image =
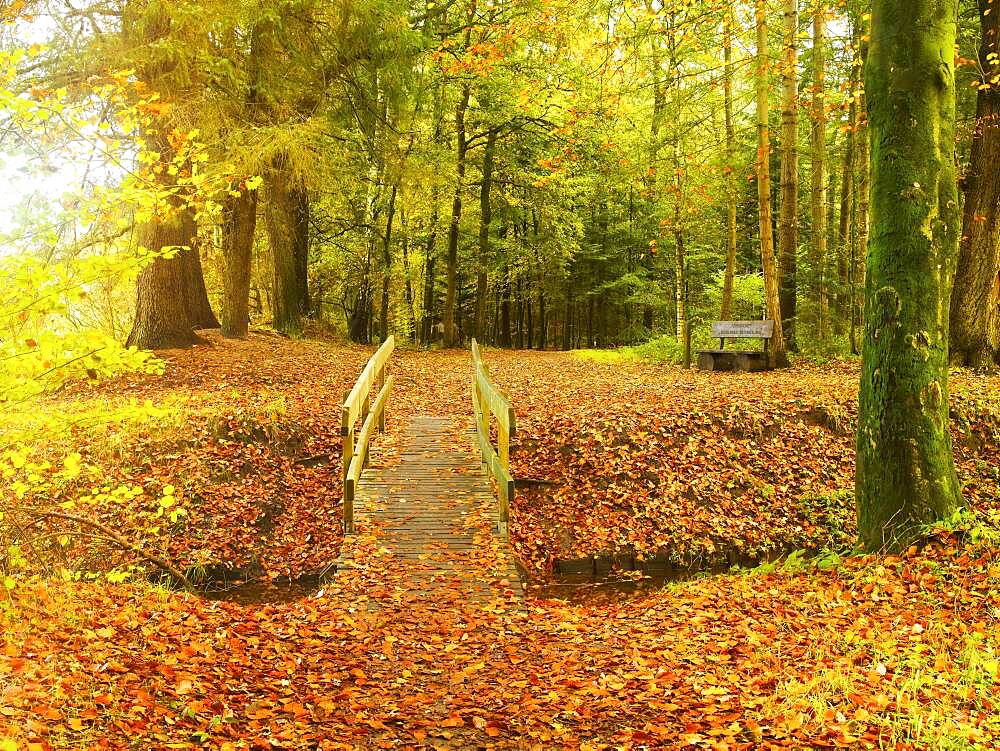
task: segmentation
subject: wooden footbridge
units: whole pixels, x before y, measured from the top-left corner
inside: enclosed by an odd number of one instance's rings
[[[342,404],[344,479],[343,517],[345,540],[338,568],[356,566],[360,538],[394,558],[391,564],[405,586],[417,595],[446,600],[459,599],[484,603],[523,598],[522,585],[508,547],[509,508],[515,485],[509,469],[509,445],[516,428],[511,400],[494,385],[475,341],[472,345],[471,385],[474,425],[461,425],[449,418],[422,416],[412,417],[397,440],[397,455],[374,468],[369,460],[371,440],[376,431],[385,432],[385,412],[395,380],[389,372],[395,342],[391,336],[372,357]],[[495,424],[496,446],[491,442],[491,422]]]

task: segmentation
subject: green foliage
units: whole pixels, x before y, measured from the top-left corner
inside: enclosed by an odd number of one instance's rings
[[[590,349],[575,351],[575,355],[583,359],[599,362],[643,361],[655,364],[678,364],[683,362],[684,349],[682,344],[677,342],[676,338],[668,336],[661,336],[638,345],[605,350]]]
[[[742,275],[735,275],[733,279],[732,320],[761,320],[764,309],[764,287],[763,276],[758,273]],[[696,315],[705,321],[717,321],[721,308],[724,279],[724,272],[717,272],[712,277],[704,292],[704,305],[696,309]]]
[[[0,330],[4,331],[0,351],[0,401],[6,402],[23,400],[53,389],[68,381],[83,378],[97,379],[128,371],[159,372],[162,364],[148,353],[126,348],[102,330],[79,324],[81,311],[86,309],[90,291],[104,280],[132,272],[140,261],[133,258],[90,256],[50,264],[29,256],[14,256],[0,259],[0,271],[12,284],[0,299]]]

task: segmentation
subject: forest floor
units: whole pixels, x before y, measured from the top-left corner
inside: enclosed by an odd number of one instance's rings
[[[765,374],[702,374],[633,362],[598,362],[579,354],[486,352],[492,373],[514,400],[519,423],[512,457],[514,476],[529,479],[512,511],[512,545],[534,583],[546,584],[555,561],[623,551],[638,558],[664,555],[692,571],[806,548],[779,563],[637,591],[554,599],[549,587],[530,588],[526,611],[407,596],[386,557],[371,549],[363,574],[322,579],[341,548],[339,404],[370,354],[367,349],[255,335],[245,342],[226,342],[210,334],[206,346],[164,353],[166,373],[67,388],[43,406],[5,413],[6,452],[37,475],[67,466],[82,469],[34,494],[5,477],[5,490],[36,506],[86,514],[218,588],[247,578],[268,582],[241,598],[239,588],[202,597],[173,592],[134,579],[123,584],[25,577],[9,592],[0,644],[0,734],[17,749],[180,748],[237,749],[468,748],[875,748],[996,749],[1000,738],[1000,379],[961,372],[953,377],[952,416],[959,471],[974,513],[929,534],[925,544],[901,557],[850,555],[854,513],[851,493],[858,365],[836,362]],[[468,353],[400,351],[393,362],[397,381],[379,451],[390,457],[403,424],[415,414],[471,420]],[[121,569],[126,556],[112,544],[46,527],[56,540],[39,557],[97,572]],[[44,442],[17,440],[55,422],[65,425]]]

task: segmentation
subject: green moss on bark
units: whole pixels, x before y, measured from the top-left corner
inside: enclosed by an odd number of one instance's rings
[[[962,504],[948,428],[948,343],[949,297],[961,226],[954,156],[955,118],[954,54],[958,0],[874,0],[872,38],[866,76],[871,138],[872,194],[865,323],[858,437],[857,492],[860,536],[869,549],[898,548],[910,543],[923,525],[946,516]]]

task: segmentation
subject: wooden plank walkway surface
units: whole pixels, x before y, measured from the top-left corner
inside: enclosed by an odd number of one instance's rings
[[[361,541],[372,537],[380,555],[392,557],[383,563],[392,575],[391,586],[408,591],[408,597],[435,600],[439,602],[506,603],[511,607],[522,607],[523,588],[506,541],[496,536],[497,501],[473,445],[472,433],[459,430],[450,418],[414,417],[398,437],[398,454],[380,466],[373,456],[374,466],[363,471],[354,502],[355,536],[345,537],[338,568],[358,566],[355,548]]]

